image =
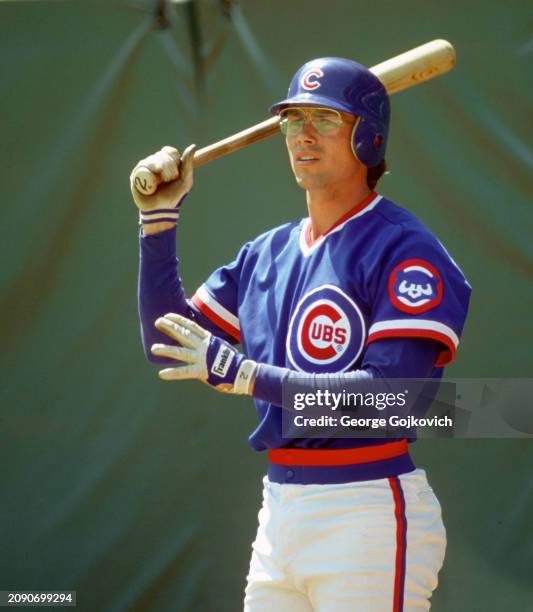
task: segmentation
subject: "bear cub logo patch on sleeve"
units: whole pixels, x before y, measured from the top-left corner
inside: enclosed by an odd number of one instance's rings
[[[437,269],[426,261],[421,259],[412,259],[404,261],[395,267],[391,273],[388,286],[390,300],[394,306],[403,312],[410,314],[419,314],[427,311],[439,305],[442,301],[443,287],[441,277]]]

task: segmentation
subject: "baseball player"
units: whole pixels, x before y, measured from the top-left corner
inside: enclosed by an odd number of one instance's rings
[[[309,61],[294,74],[287,97],[270,108],[279,116],[294,177],[306,196],[308,218],[273,229],[242,246],[234,261],[216,270],[189,300],[185,297],[177,269],[175,229],[183,199],[192,187],[193,144],[182,155],[169,146],[138,163],[159,175],[163,183],[153,196],[142,196],[131,186],[142,226],[140,245],[139,308],[144,349],[149,360],[166,365],[159,373],[162,380],[198,379],[222,392],[253,395],[258,418],[257,428],[248,436],[251,448],[268,453],[269,464],[244,601],[245,611],[321,612],[427,610],[444,557],[446,542],[440,507],[423,471],[412,464],[406,439],[286,438],[282,436],[283,385],[294,379],[356,385],[370,378],[440,378],[444,366],[453,361],[467,312],[470,288],[460,269],[434,235],[408,211],[374,192],[384,170],[390,113],[389,98],[381,82],[364,66],[346,59],[329,57]]]

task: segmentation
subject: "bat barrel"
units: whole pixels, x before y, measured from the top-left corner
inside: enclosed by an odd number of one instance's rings
[[[441,39],[436,39],[385,61],[369,69],[384,83],[389,95],[414,86],[446,73],[452,69],[456,61],[456,56],[454,48],[448,41]]]

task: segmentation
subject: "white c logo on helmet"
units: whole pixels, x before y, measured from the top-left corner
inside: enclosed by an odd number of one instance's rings
[[[301,84],[303,88],[310,91],[319,88],[321,84],[316,79],[320,78],[324,76],[324,74],[322,70],[318,68],[311,68],[304,73],[301,78]]]

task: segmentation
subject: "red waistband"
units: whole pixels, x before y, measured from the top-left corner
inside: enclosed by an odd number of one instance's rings
[[[406,439],[399,441],[391,442],[375,446],[344,449],[311,449],[289,448],[269,449],[269,463],[291,466],[338,466],[374,462],[399,456],[408,453],[408,444]]]

